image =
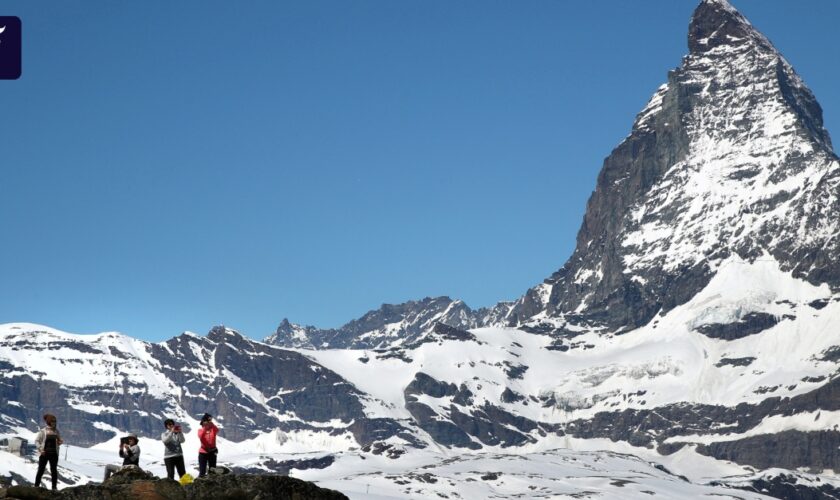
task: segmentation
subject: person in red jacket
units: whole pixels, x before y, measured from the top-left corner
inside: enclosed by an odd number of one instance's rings
[[[219,428],[213,423],[211,415],[205,413],[201,420],[198,431],[198,435],[201,446],[199,450],[199,477],[204,477],[207,472],[207,468],[216,468],[216,460],[218,451],[216,445],[216,438]]]

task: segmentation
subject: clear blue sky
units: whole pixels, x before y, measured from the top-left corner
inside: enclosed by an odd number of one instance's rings
[[[23,78],[0,82],[2,174],[0,194],[0,322],[37,322],[80,334],[114,330],[148,340],[161,340],[189,330],[205,333],[213,324],[227,324],[256,339],[271,333],[282,318],[323,327],[338,326],[382,304],[447,294],[477,308],[516,297],[560,267],[571,253],[586,202],[604,158],[629,131],[634,117],[686,51],[686,29],[695,0],[373,1],[124,2],[80,1],[5,1],[0,14],[22,17],[24,36]],[[781,49],[822,102],[830,132],[840,135],[840,40],[835,33],[840,1],[733,0],[737,7]]]

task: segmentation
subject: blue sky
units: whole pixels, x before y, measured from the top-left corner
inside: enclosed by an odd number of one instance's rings
[[[227,324],[256,339],[271,333],[282,318],[323,327],[338,326],[382,304],[447,294],[477,308],[516,297],[560,267],[571,253],[587,199],[604,158],[629,131],[634,117],[686,51],[686,29],[695,0],[509,1],[316,1],[294,2],[4,2],[1,14],[22,17],[24,37],[23,78],[0,82],[2,164],[0,190],[0,322],[35,322],[82,334],[114,330],[157,342],[188,330],[204,333],[214,324]],[[840,131],[840,41],[835,34],[840,1],[737,0],[732,2],[775,43],[811,87],[824,109],[829,132]]]

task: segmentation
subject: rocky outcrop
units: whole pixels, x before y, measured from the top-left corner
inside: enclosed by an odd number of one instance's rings
[[[751,480],[748,484],[740,484],[726,485],[745,490],[763,494],[775,498],[790,500],[835,500],[840,498],[840,488],[815,479],[791,474],[777,474]],[[717,481],[711,484],[722,484]]]
[[[263,499],[316,500],[347,500],[346,495],[336,491],[318,487],[312,483],[281,475],[221,475],[210,476],[206,479],[197,480],[186,488],[186,500],[223,499],[237,499],[259,500]]]
[[[101,484],[92,484],[67,488],[54,492],[31,486],[12,486],[5,491],[5,498],[11,500],[140,500],[265,500],[270,499],[285,500],[339,500],[348,498],[340,492],[319,487],[312,483],[278,474],[263,475],[245,474],[209,475],[183,487],[174,480],[157,478],[140,470],[123,469]]]
[[[819,472],[828,469],[840,472],[840,431],[830,431],[804,432],[791,430],[777,433],[753,436],[738,440],[714,442],[707,445],[699,445],[696,450],[702,454],[711,456],[720,460],[726,460],[741,464],[750,465],[760,469],[775,467],[795,470],[806,465],[814,471]]]
[[[708,324],[697,327],[697,331],[711,338],[727,340],[736,340],[751,335],[759,333],[772,327],[779,323],[779,318],[767,313],[752,312],[747,314],[739,320],[731,323],[719,324],[721,323]]]
[[[745,433],[769,417],[811,413],[819,420],[821,411],[840,411],[840,378],[835,378],[817,389],[791,398],[770,397],[757,404],[742,403],[732,407],[720,405],[676,404],[649,409],[629,409],[618,412],[599,412],[593,418],[573,420],[562,427],[565,432],[578,438],[606,438],[616,441],[625,441],[635,446],[654,447],[662,454],[670,454],[691,443],[691,436],[727,435],[731,436]],[[706,445],[698,444],[698,452],[720,459],[761,468],[777,467],[792,469],[806,467],[818,470],[827,469],[840,470],[840,434],[835,429],[816,432],[789,431],[734,439],[730,437]]]
[[[654,315],[686,302],[708,283],[716,263],[733,254],[752,260],[767,252],[796,274],[814,283],[825,282],[840,286],[840,267],[833,265],[840,253],[835,233],[840,206],[837,188],[840,183],[840,167],[823,124],[822,113],[812,93],[771,43],[725,0],[703,0],[692,17],[688,37],[689,53],[636,119],[630,134],[605,160],[578,235],[576,251],[562,268],[518,301],[512,312],[520,323],[537,314],[562,318],[575,310],[578,324],[601,324],[613,332],[645,325]],[[783,203],[787,210],[782,220],[775,215]],[[546,288],[551,292],[545,304],[538,303]],[[802,187],[793,190],[783,187],[787,181]]]
[[[472,393],[463,383],[460,387],[453,384],[439,381],[424,373],[419,372],[405,390],[406,409],[410,412],[416,424],[433,437],[437,443],[447,446],[474,449],[479,449],[483,446],[498,446],[505,447],[518,446],[536,442],[538,436],[557,431],[557,426],[539,423],[524,417],[518,416],[488,402],[475,406]],[[439,400],[436,409],[420,401],[420,395]]]

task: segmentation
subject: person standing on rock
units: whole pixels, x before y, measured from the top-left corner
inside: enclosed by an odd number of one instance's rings
[[[186,472],[182,448],[181,444],[185,442],[185,438],[181,430],[181,426],[175,424],[174,419],[166,419],[164,423],[166,431],[162,433],[161,438],[165,447],[164,461],[168,479],[174,479],[174,475],[176,468],[180,479]]]
[[[57,418],[51,414],[45,414],[43,418],[46,424],[37,434],[35,441],[39,454],[39,460],[35,483],[35,487],[40,487],[41,480],[47,464],[49,462],[52,486],[52,490],[57,490],[57,485],[58,477],[57,466],[59,454],[59,447],[63,442],[57,427]]]
[[[216,438],[219,428],[213,423],[211,414],[205,413],[200,422],[200,426],[198,430],[198,434],[201,446],[199,450],[199,477],[204,477],[207,472],[207,468],[215,468],[218,451],[216,445]]]

